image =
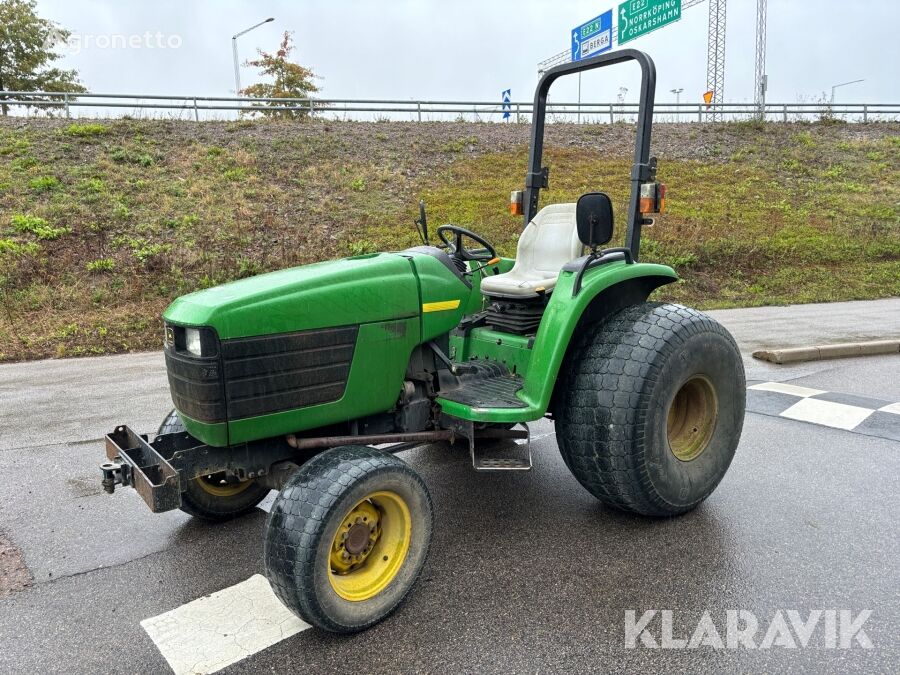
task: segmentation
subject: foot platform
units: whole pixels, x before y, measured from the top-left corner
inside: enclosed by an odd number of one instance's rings
[[[530,432],[526,424],[522,423],[516,426],[524,427],[524,434],[516,428],[518,438],[501,437],[495,442],[477,443],[481,447],[477,450],[474,443],[470,445],[470,451],[473,467],[477,471],[529,471],[532,467],[532,460],[530,446]],[[484,435],[478,434],[479,440],[484,439]],[[508,434],[505,430],[498,430]]]

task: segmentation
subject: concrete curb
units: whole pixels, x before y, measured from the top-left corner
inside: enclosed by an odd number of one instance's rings
[[[900,354],[900,339],[863,342],[845,343],[817,346],[754,351],[752,356],[757,359],[780,364],[870,355],[891,354]]]

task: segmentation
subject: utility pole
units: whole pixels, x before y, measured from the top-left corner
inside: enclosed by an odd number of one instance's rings
[[[709,4],[707,61],[707,90],[712,92],[712,98],[709,104],[711,112],[707,116],[707,120],[715,122],[722,121],[723,115],[720,105],[723,101],[725,57],[726,7],[726,0],[708,0]]]
[[[680,123],[680,95],[684,89],[682,88],[674,88],[669,91],[674,94],[675,94],[676,98],[676,121]]]
[[[756,37],[755,70],[755,102],[757,109],[757,119],[764,120],[765,116],[765,102],[767,86],[767,76],[765,71],[766,51],[767,0],[757,0]]]
[[[241,86],[240,83],[240,71],[237,44],[237,38],[267,23],[274,21],[274,17],[270,17],[232,36],[232,44],[235,86],[235,96],[240,97]]]

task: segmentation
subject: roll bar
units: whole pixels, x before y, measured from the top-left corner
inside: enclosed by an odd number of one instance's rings
[[[545,128],[545,121],[548,91],[553,82],[562,76],[635,60],[640,65],[642,73],[641,80],[634,161],[631,173],[631,192],[629,198],[627,228],[625,246],[631,250],[634,260],[638,258],[643,217],[639,211],[640,183],[654,180],[655,162],[649,158],[652,118],[655,97],[656,75],[654,61],[645,53],[631,48],[599,55],[585,60],[556,66],[546,71],[539,82],[535,93],[531,140],[523,201],[524,219],[523,227],[527,226],[537,213],[540,189],[548,187],[548,169],[541,166]]]

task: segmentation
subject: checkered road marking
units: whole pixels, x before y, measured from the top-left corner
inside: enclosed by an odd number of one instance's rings
[[[748,386],[747,411],[801,421],[862,434],[900,441],[900,403],[860,396],[827,391],[780,382],[762,382]]]

